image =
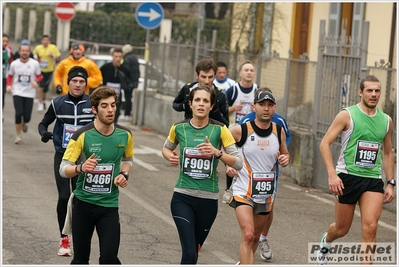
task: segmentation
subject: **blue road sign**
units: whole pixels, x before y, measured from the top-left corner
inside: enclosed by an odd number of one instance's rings
[[[161,23],[164,17],[164,12],[163,7],[158,3],[148,2],[140,4],[137,8],[135,15],[137,23],[143,28],[148,30],[157,28]]]

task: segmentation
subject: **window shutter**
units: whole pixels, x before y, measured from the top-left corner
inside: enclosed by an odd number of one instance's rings
[[[360,43],[362,31],[362,24],[364,17],[364,9],[365,3],[355,2],[354,5],[353,13],[352,26],[352,30],[351,34],[352,40],[356,43]]]
[[[330,3],[328,30],[328,36],[338,38],[340,34],[341,11],[341,3]]]

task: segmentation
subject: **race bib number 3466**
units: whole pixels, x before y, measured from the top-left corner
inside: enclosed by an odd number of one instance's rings
[[[83,185],[83,190],[93,193],[110,193],[112,188],[113,174],[114,168],[114,164],[98,164],[94,169],[92,172],[88,173],[85,174]]]

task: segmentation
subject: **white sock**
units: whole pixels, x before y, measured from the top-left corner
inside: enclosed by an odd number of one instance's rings
[[[260,241],[262,241],[267,240],[267,236],[265,236],[261,234],[259,240]]]
[[[326,242],[326,236],[323,241],[323,244],[327,246],[327,247],[331,247],[331,242]]]

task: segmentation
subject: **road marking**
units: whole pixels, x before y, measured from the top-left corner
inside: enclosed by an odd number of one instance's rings
[[[138,147],[140,148],[135,148],[134,150],[134,154],[137,155],[143,155],[154,154],[162,158],[163,158],[162,152],[158,149],[154,149],[149,147],[143,146]],[[134,162],[150,171],[159,171],[157,168],[152,165],[141,160],[137,159],[137,157],[134,157],[133,163]]]
[[[144,162],[140,160],[135,157],[134,156],[133,162],[145,168],[150,171],[160,171],[152,165]]]
[[[134,153],[137,154],[155,154],[162,158],[163,158],[162,151],[158,149],[154,149],[150,147],[142,146],[141,144],[140,148],[134,148]]]
[[[139,194],[134,194],[134,193],[127,190],[123,190],[121,187],[120,192],[124,194],[132,200],[165,222],[175,228],[176,227],[172,218],[166,215],[160,211],[156,208],[152,206],[147,202],[146,202],[141,198],[137,196]],[[222,261],[228,263],[232,263],[236,262],[236,261],[220,251],[207,250]],[[209,244],[209,242],[205,241],[204,244]]]
[[[311,197],[319,201],[323,202],[332,206],[335,206],[334,201],[329,200],[318,196],[307,193],[306,196]],[[388,224],[380,220],[379,219],[378,224],[381,226],[391,230],[397,232],[397,231],[396,227]],[[282,186],[295,191],[301,191],[302,189],[290,185],[282,184]],[[360,212],[357,210],[355,210],[355,215],[359,217],[360,217]]]

